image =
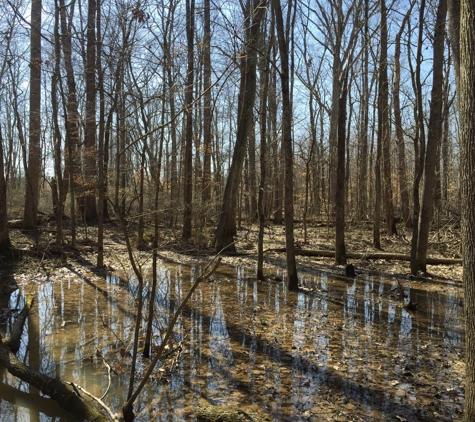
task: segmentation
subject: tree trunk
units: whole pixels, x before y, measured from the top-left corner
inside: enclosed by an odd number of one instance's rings
[[[241,60],[241,80],[239,98],[238,118],[236,140],[230,169],[226,184],[220,217],[214,240],[215,249],[219,251],[225,248],[229,252],[235,252],[234,237],[236,233],[236,216],[235,209],[238,197],[239,187],[246,150],[247,140],[252,121],[256,90],[256,53],[259,37],[259,26],[265,12],[260,0],[248,0],[247,8],[249,13],[245,20],[249,22],[246,34],[246,55]]]
[[[284,207],[285,233],[286,255],[288,286],[289,290],[298,290],[298,277],[295,256],[294,233],[294,225],[293,220],[294,216],[293,177],[292,124],[292,108],[290,95],[289,60],[289,54],[288,47],[289,39],[285,36],[282,11],[281,7],[280,0],[272,0],[274,14],[280,55],[281,67],[280,71],[282,96],[282,146],[284,158],[284,190],[285,194]],[[290,13],[289,9],[286,13]]]
[[[28,161],[28,166],[25,170],[26,176],[26,183],[23,228],[27,230],[34,230],[37,236],[37,215],[39,198],[38,193],[41,168],[41,69],[42,65],[41,52],[41,24],[42,0],[32,0],[31,5],[31,26],[30,49],[30,84],[29,89],[30,93],[29,102],[30,117],[29,130]]]
[[[56,5],[54,15],[54,40],[55,64],[51,82],[51,92],[52,114],[54,129],[53,139],[54,151],[54,165],[56,181],[57,201],[55,212],[56,224],[56,233],[55,246],[60,251],[63,241],[63,207],[64,203],[63,198],[64,194],[63,190],[62,157],[62,138],[59,123],[59,115],[57,93],[61,75],[60,74],[61,45],[59,31],[59,9]]]
[[[416,124],[414,140],[414,171],[415,173],[413,185],[413,206],[412,229],[411,252],[411,261],[410,265],[412,274],[417,274],[418,270],[417,265],[417,250],[419,230],[420,201],[419,192],[420,182],[422,178],[423,172],[425,152],[425,135],[423,105],[423,99],[421,77],[421,66],[422,58],[423,36],[424,17],[425,7],[425,0],[421,0],[419,12],[419,23],[418,42],[416,56],[416,67],[415,74],[412,70],[411,62],[409,62],[411,69],[412,80],[414,91],[416,95],[416,104],[414,108],[415,124]]]
[[[270,29],[270,36],[268,42],[267,55],[260,55],[261,68],[260,71],[260,104],[259,108],[260,120],[260,178],[257,207],[259,224],[258,239],[257,278],[264,281],[263,262],[263,255],[264,233],[266,219],[265,210],[265,194],[267,182],[267,160],[268,156],[267,137],[267,103],[269,83],[269,62],[268,58],[274,42],[274,18],[272,14]]]
[[[473,176],[475,172],[475,24],[475,3],[471,0],[462,0],[460,14],[460,66],[464,71],[460,73],[459,87],[460,135],[460,150],[461,202],[462,218],[461,222],[462,232],[463,282],[465,290],[465,302],[464,306],[465,320],[465,353],[466,371],[465,384],[464,421],[468,422],[475,420],[475,205],[475,180]]]
[[[88,0],[87,27],[87,37],[85,69],[86,108],[85,113],[84,154],[84,213],[83,218],[88,223],[97,223],[97,218],[96,194],[97,184],[97,165],[96,161],[97,157],[96,144],[96,21],[96,0]]]
[[[195,0],[186,0],[186,24],[187,46],[187,73],[185,95],[186,112],[185,113],[186,118],[184,152],[184,188],[183,190],[184,200],[183,229],[182,234],[182,238],[185,242],[191,238],[192,230],[192,211],[193,189],[193,95],[194,73],[194,28]]]
[[[211,9],[210,0],[204,0],[204,6],[203,11],[204,15],[203,32],[204,30],[203,45],[203,121],[203,175],[202,200],[204,207],[211,199],[211,155],[212,133],[212,120],[211,87],[211,22],[210,13]]]
[[[97,17],[96,21],[97,27],[97,40],[98,38],[97,53],[98,87],[100,101],[99,112],[98,150],[97,164],[98,166],[98,200],[97,211],[98,223],[97,246],[98,249],[96,266],[101,270],[104,266],[104,226],[106,195],[106,183],[104,154],[105,144],[105,104],[104,81],[104,72],[102,66],[102,48],[101,25],[101,4],[97,5]]]
[[[7,223],[8,223],[7,207],[6,186],[4,173],[3,150],[3,138],[2,134],[1,125],[0,126],[0,158],[0,179],[0,256],[8,256],[11,249],[11,245]]]
[[[346,134],[346,123],[347,113],[346,111],[348,75],[346,75],[343,84],[341,92],[341,97],[339,101],[338,131],[337,132],[338,141],[337,146],[337,158],[335,202],[335,259],[336,263],[342,265],[346,264],[345,231],[345,195],[346,191],[345,186],[345,156]]]
[[[390,143],[390,136],[388,80],[387,60],[388,40],[387,17],[386,0],[380,0],[381,18],[381,30],[379,84],[379,116],[381,122],[378,121],[378,128],[381,124],[381,134],[383,181],[383,187],[385,207],[386,225],[386,232],[388,236],[397,234],[394,216],[393,194],[391,176]]]
[[[394,115],[396,141],[398,150],[398,178],[402,216],[404,225],[407,229],[411,227],[411,223],[409,205],[409,197],[406,172],[406,157],[404,135],[402,127],[402,123],[400,101],[400,66],[401,38],[413,7],[414,1],[410,7],[401,24],[401,28],[396,36],[395,42],[394,63],[393,99]]]
[[[433,213],[436,162],[442,134],[442,122],[443,124],[442,107],[444,98],[443,89],[443,84],[444,80],[443,76],[445,33],[447,6],[447,0],[440,0],[437,12],[434,41],[433,80],[430,109],[429,123],[424,171],[425,172],[422,203],[420,216],[418,242],[417,249],[417,270],[426,272],[426,262],[428,242],[430,225],[432,221]]]

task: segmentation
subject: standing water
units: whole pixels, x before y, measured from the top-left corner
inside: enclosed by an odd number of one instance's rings
[[[325,274],[300,274],[301,282],[306,288],[296,293],[287,292],[283,274],[276,274],[271,281],[261,282],[246,268],[222,268],[211,280],[201,283],[176,324],[169,350],[178,349],[158,365],[148,385],[139,396],[134,407],[138,421],[186,421],[195,419],[198,404],[212,404],[265,414],[277,421],[422,420],[452,421],[460,419],[463,406],[462,318],[463,310],[459,287],[450,281],[429,292],[422,283],[412,282],[405,289],[392,277],[359,276],[355,279],[331,278]],[[37,371],[77,383],[99,398],[107,391],[103,401],[118,415],[126,400],[130,370],[133,332],[137,313],[138,286],[133,276],[113,275],[105,279],[93,274],[80,274],[72,268],[63,269],[39,283],[20,283],[22,288],[10,297],[10,308],[21,309],[24,294],[35,294],[36,302],[25,327],[19,358]],[[72,421],[76,419],[38,391],[0,369],[0,422],[27,421]],[[153,345],[159,345],[170,320],[201,269],[179,265],[160,268],[155,308]],[[149,364],[149,359],[139,359],[136,386]],[[142,293],[148,304],[150,285],[149,280]],[[142,330],[143,341],[147,324],[144,316]],[[110,380],[104,359],[112,368]]]

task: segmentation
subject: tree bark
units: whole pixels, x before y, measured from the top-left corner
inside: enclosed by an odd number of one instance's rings
[[[85,69],[86,98],[84,146],[85,147],[84,154],[84,220],[88,223],[96,223],[98,219],[96,201],[97,177],[97,165],[96,161],[97,157],[96,144],[96,21],[96,0],[88,0],[87,25],[87,39]]]
[[[468,422],[475,420],[475,205],[475,180],[473,176],[475,172],[475,3],[471,0],[462,0],[460,14],[460,68],[464,70],[460,73],[459,86],[460,136],[460,156],[461,208],[462,212],[461,229],[462,237],[463,281],[465,292],[465,302],[464,306],[465,320],[465,353],[466,371],[465,384],[464,421]]]
[[[41,24],[42,0],[33,0],[31,3],[31,26],[30,49],[30,94],[29,103],[30,113],[29,134],[28,157],[28,166],[25,170],[26,176],[26,184],[23,229],[30,230],[37,231],[37,216],[39,197],[38,193],[41,164],[41,69],[42,65],[41,52]]]

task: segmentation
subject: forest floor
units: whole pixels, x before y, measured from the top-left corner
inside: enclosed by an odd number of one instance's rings
[[[391,345],[387,352],[374,350],[383,356],[379,368],[377,363],[361,368],[362,374],[350,376],[362,388],[370,387],[375,401],[385,402],[369,412],[368,405],[342,397],[346,388],[331,386],[331,381],[325,393],[319,392],[325,400],[320,409],[302,405],[300,414],[296,415],[294,410],[284,409],[280,420],[299,421],[339,420],[392,420],[396,421],[427,420],[460,420],[463,406],[463,349],[461,341],[446,349],[447,337],[443,332],[438,340],[432,335],[434,322],[424,319],[432,328],[417,329],[417,344],[410,346],[410,352],[401,352],[401,345]],[[23,252],[23,256],[6,279],[3,273],[3,288],[9,284],[11,288],[28,280],[40,282],[58,277],[65,265],[74,267],[78,274],[95,272],[97,249],[95,240],[97,228],[78,227],[76,248],[67,243],[70,237],[66,227],[65,232],[66,245],[60,255],[53,248],[55,234],[54,221],[41,225],[39,242],[36,246],[34,239],[17,229],[11,229],[10,236],[15,247]],[[456,294],[455,306],[462,306],[463,300],[461,264],[443,265],[427,265],[428,273],[416,277],[410,276],[409,261],[363,258],[348,260],[355,267],[358,280],[362,283],[356,290],[363,298],[364,284],[368,277],[377,277],[391,281],[376,301],[387,301],[389,310],[396,301],[399,288],[405,306],[410,303],[407,297],[408,290],[417,291],[417,298],[434,297],[442,291]],[[203,231],[190,242],[183,245],[176,231],[161,228],[159,237],[159,259],[166,264],[202,265],[212,257],[212,230]],[[302,291],[316,292],[322,286],[311,282],[311,276],[324,274],[342,282],[343,289],[349,283],[344,266],[336,265],[333,258],[301,256],[297,255],[298,274],[303,274]],[[285,278],[285,254],[274,250],[285,247],[284,226],[269,225],[265,231],[265,249],[264,270],[275,284]],[[104,261],[107,271],[131,273],[124,235],[118,225],[107,224],[104,244]],[[224,256],[220,265],[255,269],[257,261],[257,224],[239,230],[236,246],[239,253],[234,256]],[[458,227],[446,225],[443,229],[431,232],[428,256],[435,258],[460,258],[460,235]],[[305,237],[303,228],[297,224],[295,234],[297,248],[305,250],[333,250],[334,230],[326,226],[309,226]],[[377,252],[372,246],[372,225],[349,225],[346,234],[346,252],[365,254]],[[399,228],[400,232],[397,236],[381,238],[383,252],[410,255],[410,232]],[[147,233],[145,242],[137,247],[134,237],[136,227],[129,227],[135,256],[142,266],[151,265],[151,235]],[[324,320],[332,321],[329,327],[321,321],[322,326],[339,332],[356,328],[344,320],[337,321],[326,314],[342,311],[321,311]],[[267,337],[273,316],[269,314],[262,319],[256,333],[262,338]],[[388,390],[401,403],[387,405],[389,395],[378,397],[377,390]],[[412,311],[430,314],[429,305],[425,302]],[[341,355],[341,362],[334,365],[331,373],[347,368]],[[463,321],[450,321],[449,331],[463,327]],[[385,361],[390,361],[391,370],[382,372],[379,377],[375,372],[385,366]],[[295,345],[289,344],[289,355],[293,357]],[[373,345],[377,348],[385,347],[383,341]],[[232,314],[231,303],[224,310]],[[391,322],[383,324],[388,331]],[[371,366],[371,376],[366,373]],[[365,361],[360,355],[356,360]],[[411,292],[410,301],[415,302]],[[401,333],[405,330],[401,322]],[[344,291],[341,297],[348,297]]]

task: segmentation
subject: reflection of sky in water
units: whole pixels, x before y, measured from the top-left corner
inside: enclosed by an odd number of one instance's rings
[[[217,404],[251,403],[281,421],[282,412],[289,412],[297,422],[303,412],[319,406],[326,398],[323,391],[333,388],[341,392],[341,396],[357,401],[370,412],[374,407],[374,391],[370,388],[358,388],[358,379],[374,380],[381,374],[389,381],[406,372],[416,373],[420,360],[411,360],[430,339],[446,345],[439,352],[461,346],[462,338],[462,308],[459,295],[452,292],[418,293],[414,285],[406,291],[412,301],[420,302],[420,311],[413,314],[403,308],[404,300],[397,300],[390,295],[398,283],[393,279],[386,279],[371,276],[345,280],[333,280],[325,274],[303,276],[303,284],[309,288],[309,292],[288,293],[285,282],[273,280],[268,283],[256,282],[244,267],[238,267],[235,273],[225,280],[216,274],[213,282],[205,282],[196,291],[174,330],[174,338],[177,342],[187,336],[186,346],[175,371],[164,381],[154,381],[139,399],[138,410],[145,406],[148,414],[138,421],[150,420],[150,412],[156,411],[154,420],[183,420],[183,408],[196,407],[203,397]],[[100,396],[108,385],[101,362],[91,363],[89,358],[97,348],[113,362],[117,360],[119,347],[130,347],[136,315],[136,300],[130,293],[136,294],[139,290],[134,276],[127,284],[116,277],[109,277],[105,283],[72,282],[70,277],[55,283],[38,283],[38,321],[36,329],[32,324],[25,332],[22,349],[24,357],[26,343],[34,338],[42,338],[38,346],[40,368],[49,374],[76,381]],[[155,301],[154,344],[161,344],[160,329],[167,328],[170,319],[201,270],[179,266],[174,268],[160,268]],[[118,410],[123,403],[123,386],[127,386],[127,373],[115,377],[108,403]],[[387,391],[379,397],[381,409],[389,409],[394,401],[394,392]],[[146,278],[143,292],[145,314],[150,300],[151,280]],[[450,357],[442,355],[441,365],[450,365]],[[230,399],[239,389],[244,389],[239,399]],[[378,347],[387,355],[383,358],[374,354]],[[129,360],[123,359],[120,364],[128,371]],[[18,301],[19,295],[13,294],[10,301]],[[414,392],[407,388],[407,395],[416,397]],[[231,314],[226,307],[233,305]]]

